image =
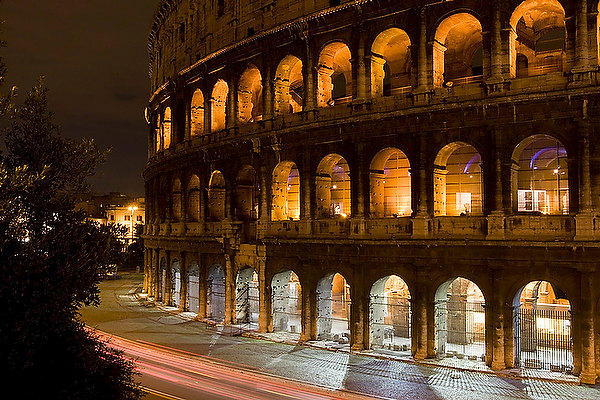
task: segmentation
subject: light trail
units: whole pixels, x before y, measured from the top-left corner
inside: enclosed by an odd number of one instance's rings
[[[134,361],[137,371],[141,373],[148,392],[169,399],[183,399],[187,397],[180,397],[182,393],[194,393],[194,398],[201,398],[200,394],[208,395],[212,398],[238,399],[243,400],[284,399],[318,400],[329,399],[362,399],[373,398],[349,392],[311,386],[291,379],[286,379],[259,372],[254,368],[236,363],[224,363],[216,359],[161,345],[142,341],[134,341],[110,335],[99,331],[94,331],[98,336],[107,341],[108,345],[123,352],[125,357]],[[164,393],[164,383],[176,386],[175,393]],[[160,388],[152,387],[155,381]]]

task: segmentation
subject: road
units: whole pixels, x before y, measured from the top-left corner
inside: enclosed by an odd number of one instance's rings
[[[493,375],[382,359],[246,338],[222,336],[202,322],[185,320],[154,307],[149,307],[135,298],[134,294],[140,287],[141,275],[124,275],[118,280],[104,281],[101,286],[101,307],[88,307],[81,310],[82,317],[90,327],[114,336],[111,343],[136,359],[141,382],[149,391],[148,399],[357,399],[366,398],[447,400],[542,399],[589,400],[600,399],[600,387],[582,386],[529,379],[525,380],[510,379]]]

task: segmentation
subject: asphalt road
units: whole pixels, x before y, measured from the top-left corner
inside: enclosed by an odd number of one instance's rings
[[[125,275],[121,279],[105,281],[101,284],[101,307],[89,307],[81,310],[82,317],[89,326],[117,337],[112,340],[113,346],[122,348],[128,355],[137,359],[138,368],[142,373],[140,381],[149,391],[148,399],[318,399],[333,398],[442,399],[480,400],[485,399],[533,399],[600,400],[600,388],[535,380],[516,380],[489,374],[456,370],[448,368],[379,359],[370,357],[239,337],[231,337],[220,335],[204,323],[185,320],[140,302],[134,295],[141,285],[141,275]]]

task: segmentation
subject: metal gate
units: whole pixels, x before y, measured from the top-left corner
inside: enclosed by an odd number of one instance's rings
[[[411,313],[410,306],[410,300],[399,296],[395,293],[388,293],[385,295],[371,296],[370,308],[371,328],[371,336],[370,341],[372,348],[376,348],[381,347],[397,351],[405,351],[410,350]]]
[[[467,301],[463,296],[450,296],[449,300],[443,300],[436,302],[436,321],[437,341],[438,345],[437,350],[438,356],[456,356],[465,357],[472,360],[485,360],[485,304],[482,302],[477,302]]]
[[[571,324],[571,311],[550,306],[538,306],[534,308],[515,307],[513,326],[515,334],[515,366],[525,368],[540,369],[558,372],[573,372]]]

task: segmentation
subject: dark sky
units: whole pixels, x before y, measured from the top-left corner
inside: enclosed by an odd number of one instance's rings
[[[1,51],[8,68],[7,85],[16,85],[19,89],[19,97],[23,99],[27,90],[35,84],[40,74],[46,75],[45,83],[49,90],[50,108],[55,114],[55,120],[65,136],[94,138],[101,148],[112,147],[112,152],[107,161],[99,170],[99,176],[92,179],[95,191],[100,193],[117,191],[133,195],[142,195],[144,190],[141,173],[147,158],[147,128],[143,113],[149,94],[147,37],[153,13],[160,0],[1,0],[0,15],[4,22],[1,34],[9,46]]]

